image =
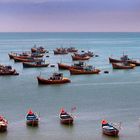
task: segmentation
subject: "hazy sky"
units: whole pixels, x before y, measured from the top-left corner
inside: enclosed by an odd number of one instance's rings
[[[140,0],[0,0],[0,32],[12,32],[10,31],[19,32],[21,31],[28,32],[42,31],[47,32],[67,32],[65,31],[74,32],[98,32],[123,31],[130,32],[128,31],[140,32]]]

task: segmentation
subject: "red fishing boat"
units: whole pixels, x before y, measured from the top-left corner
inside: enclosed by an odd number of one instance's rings
[[[79,51],[75,48],[73,47],[69,47],[71,48],[67,48],[67,52],[72,53]]]
[[[112,63],[113,70],[114,69],[132,69],[137,65],[133,64],[127,63],[128,64],[122,63]]]
[[[37,114],[38,113],[35,113],[30,109],[27,114],[26,117],[26,124],[29,126],[38,126],[39,122],[39,118]]]
[[[68,70],[71,68],[76,69],[83,69],[84,63],[85,62],[79,61],[78,63],[74,63],[74,65],[68,66],[70,65],[59,63],[58,62],[58,67],[59,69]]]
[[[0,76],[13,75],[19,75],[19,72],[18,74],[14,68],[13,70],[11,66],[6,66],[0,65]]]
[[[31,62],[40,61],[40,59],[37,59],[36,57],[36,59],[32,57],[27,58],[23,58],[16,56],[14,58],[15,63],[16,62]]]
[[[109,124],[106,120],[102,120],[102,130],[103,134],[110,136],[118,136],[119,130],[115,127],[114,126]]]
[[[80,69],[76,69],[70,68],[69,70],[71,75],[75,75],[88,74],[99,74],[100,72],[100,70],[98,69],[96,69],[89,65],[89,66],[82,67],[84,68],[82,69],[78,70]]]
[[[68,113],[62,108],[59,115],[60,122],[63,124],[69,125],[73,124],[74,119],[73,116]]]
[[[57,49],[52,51],[54,51],[54,55],[61,55],[68,54],[68,52],[66,48],[55,48]]]
[[[48,85],[55,84],[61,84],[70,83],[71,82],[68,78],[64,78],[62,73],[53,73],[52,77],[51,77],[48,79],[43,78],[39,76],[37,77],[38,83],[39,84],[44,84]]]
[[[36,45],[32,48],[31,49],[32,54],[33,53],[37,52],[38,53],[44,53],[48,52],[44,47],[40,46],[41,47],[36,47]]]
[[[89,51],[83,53],[82,54],[76,53],[73,54],[76,56],[83,57],[90,56],[88,57],[93,57],[94,56],[93,52]]]
[[[45,63],[45,61],[41,61],[43,60],[36,62],[23,62],[23,67],[26,68],[35,68],[48,67],[49,63]]]
[[[72,56],[72,60],[76,61],[83,60],[89,60],[91,58],[88,56],[81,56],[83,57],[79,56],[71,55]]]
[[[8,130],[7,129],[8,121],[2,116],[0,116],[0,132],[4,132]]]
[[[25,58],[31,57],[31,56],[30,52],[26,52],[18,53],[12,52],[8,54],[10,59],[14,59],[14,57],[18,57]]]

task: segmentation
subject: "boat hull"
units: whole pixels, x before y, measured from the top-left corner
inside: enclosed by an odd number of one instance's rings
[[[39,77],[37,77],[38,83],[39,84],[49,85],[54,84],[61,84],[70,83],[71,82],[68,78],[64,78],[61,80],[52,80],[46,79]]]
[[[72,67],[71,66],[59,63],[58,62],[58,67],[59,69],[68,70]]]
[[[85,60],[89,60],[91,58],[88,56],[83,57],[77,56],[72,55],[72,60],[74,61]]]
[[[0,125],[0,132],[6,132],[7,130],[7,125]]]
[[[123,65],[121,65],[118,63],[112,63],[113,70],[114,69],[132,69],[136,66],[133,64],[131,64],[127,66]]]
[[[116,129],[110,130],[103,128],[102,129],[103,134],[110,136],[118,136],[119,130]]]
[[[44,67],[48,67],[49,64],[35,64],[27,62],[23,62],[23,67],[26,68],[37,68]]]
[[[69,118],[71,119],[60,119],[60,123],[63,124],[68,125],[72,125],[73,123],[73,118]]]
[[[90,74],[99,74],[100,72],[101,71],[97,69],[90,71],[81,70],[75,69],[69,69],[71,75],[77,75]]]
[[[39,121],[37,120],[28,120],[30,121],[26,121],[26,124],[29,126],[33,126],[34,127],[39,125]]]

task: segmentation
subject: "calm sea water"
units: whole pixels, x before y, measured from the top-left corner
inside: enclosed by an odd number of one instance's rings
[[[54,140],[63,140],[65,139],[70,140],[117,140],[115,139],[124,140],[138,140],[140,136],[139,117],[140,119],[140,67],[137,67],[133,70],[112,70],[112,68],[108,61],[108,56],[120,57],[123,53],[128,54],[131,58],[140,59],[140,33],[0,33],[0,64],[12,65],[21,74],[18,76],[0,77],[0,114],[4,115],[9,120],[8,132],[0,135],[0,140],[14,140],[18,139],[23,140],[47,140],[45,139]],[[88,64],[92,64],[98,68],[99,68],[103,71],[98,75],[90,75],[70,76],[69,71],[62,71],[66,77],[70,78],[72,82],[70,84],[53,86],[39,86],[37,82],[36,78],[40,73],[47,78],[52,73],[58,71],[56,63],[61,61],[65,63],[72,64],[71,55],[58,56],[54,56],[52,50],[57,47],[63,47],[73,46],[80,50],[91,50],[100,56],[87,61]],[[49,52],[50,57],[45,59],[52,64],[56,64],[55,68],[47,67],[49,68],[31,69],[24,69],[20,63],[15,63],[11,60],[9,60],[8,53],[12,51],[22,52],[23,51],[28,51],[34,44],[41,45],[45,47]],[[122,122],[122,128],[118,138],[112,138],[102,135],[101,126],[100,122],[103,118],[113,122]],[[71,127],[62,126],[59,122],[58,114],[61,107],[65,107],[69,112],[74,105],[77,108],[74,114],[75,116],[75,124]],[[40,114],[40,124],[38,128],[28,128],[25,124],[25,117],[26,113],[29,108],[31,108]],[[103,70],[108,70],[110,74],[104,74]]]

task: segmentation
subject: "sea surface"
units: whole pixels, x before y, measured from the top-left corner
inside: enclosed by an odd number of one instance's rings
[[[140,61],[140,33],[0,33],[0,64],[11,65],[21,74],[18,76],[10,76],[0,77],[0,114],[5,116],[9,123],[7,133],[0,133],[0,140],[76,140],[136,140],[140,139],[140,66],[132,70],[113,70],[111,64],[109,64],[108,57],[111,56],[115,58],[120,58],[123,54],[127,54],[130,58],[139,59]],[[43,76],[47,78],[54,72],[58,72],[57,63],[60,62],[72,64],[71,55],[72,54],[60,56],[62,55],[54,56],[53,53],[53,49],[60,47],[69,47],[71,46],[76,47],[80,51],[84,50],[87,51],[89,50],[100,56],[92,58],[85,63],[94,65],[97,68],[101,69],[101,73],[98,75],[85,75],[71,76],[69,71],[60,71],[67,77],[71,79],[71,83],[63,85],[58,85],[42,86],[38,85],[36,77],[41,74]],[[28,69],[23,67],[21,63],[14,63],[14,61],[9,59],[8,53],[13,52],[29,51],[35,44],[38,46],[44,46],[49,52],[49,57],[44,57],[45,60],[51,64],[55,64],[54,68],[50,67],[46,68],[32,68]],[[118,138],[111,138],[103,135],[101,129],[101,119],[106,119],[111,122],[121,122],[122,126]],[[75,117],[75,121],[73,126],[64,126],[60,124],[58,115],[60,110],[63,106],[69,113],[72,107],[76,107],[76,109],[73,113]],[[33,111],[38,112],[40,117],[40,124],[38,128],[31,128],[26,126],[25,116],[29,108],[33,108]],[[105,70],[109,71],[109,74],[104,74]]]

